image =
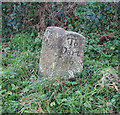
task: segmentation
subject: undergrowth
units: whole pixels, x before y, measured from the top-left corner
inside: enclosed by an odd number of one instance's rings
[[[60,81],[57,77],[53,80],[41,78],[39,76],[39,72],[38,65],[40,56],[40,52],[41,48],[39,47],[41,44],[41,38],[33,39],[30,34],[20,34],[13,38],[12,38],[10,42],[4,42],[2,52],[3,52],[2,61],[2,69],[3,73],[2,82],[2,92],[1,90],[3,101],[3,113],[8,113],[21,112],[19,113],[27,112],[31,113],[42,112],[49,113],[47,112],[74,113],[80,113],[84,112],[91,113],[109,113],[113,106],[113,112],[118,112],[119,108],[119,100],[118,102],[119,93],[110,88],[106,87],[102,88],[100,86],[95,89],[95,84],[101,77],[100,72],[104,69],[110,67],[114,67],[117,73],[118,62],[117,57],[118,55],[117,50],[119,42],[118,40],[115,40],[103,43],[103,45],[97,45],[98,40],[99,38],[89,40],[91,39],[86,38],[86,43],[84,53],[84,68],[82,74],[75,79],[71,81]],[[115,51],[116,51],[116,55],[113,54],[109,48],[114,47]],[[108,51],[105,50],[107,46]],[[29,42],[26,41],[29,39]]]
[[[2,65],[1,69],[2,77],[2,89],[0,92],[2,95],[2,113],[61,113],[118,113],[120,104],[119,99],[119,92],[120,86],[116,85],[112,88],[105,85],[103,88],[102,85],[96,85],[98,82],[104,75],[106,71],[105,70],[112,68],[109,74],[114,76],[119,75],[118,71],[119,67],[119,48],[120,40],[118,32],[114,32],[114,37],[107,37],[107,34],[102,32],[97,32],[97,30],[91,31],[86,30],[82,31],[82,29],[78,29],[78,33],[79,33],[85,36],[86,40],[84,51],[84,57],[83,64],[84,62],[83,70],[81,74],[77,74],[77,78],[65,81],[61,81],[57,75],[55,78],[49,79],[42,77],[38,77],[40,76],[39,69],[38,65],[40,56],[42,36],[36,37],[32,37],[32,34],[28,33],[21,33],[16,35],[15,37],[11,38],[9,42],[2,38]],[[108,25],[112,31],[118,31],[116,28],[112,28],[112,26]],[[69,30],[75,31],[70,25]],[[105,30],[106,33],[112,32],[108,30]],[[110,40],[103,39],[105,37]],[[114,72],[111,71],[114,70]]]

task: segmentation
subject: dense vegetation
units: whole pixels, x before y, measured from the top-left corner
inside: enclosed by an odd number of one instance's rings
[[[3,16],[3,28],[2,51],[2,65],[1,69],[2,77],[2,84],[0,93],[2,94],[2,113],[42,113],[118,113],[120,104],[119,99],[120,90],[119,79],[119,60],[119,56],[120,46],[119,48],[120,40],[119,33],[120,25],[118,25],[118,21],[120,17],[118,13],[119,11],[119,5],[114,3],[91,3],[82,5],[78,3],[76,7],[75,5],[75,10],[71,10],[69,14],[65,14],[65,9],[62,9],[58,12],[57,12],[59,4],[67,4],[65,3],[38,3],[42,6],[32,3],[16,3],[12,4],[11,10],[7,3],[2,4],[3,10],[4,15],[7,11],[9,16]],[[62,81],[56,77],[52,79],[45,79],[44,76],[40,77],[39,69],[38,65],[40,56],[41,46],[42,39],[43,35],[42,31],[39,31],[34,28],[28,27],[30,28],[24,29],[27,22],[27,24],[30,26],[29,23],[35,19],[36,17],[25,14],[27,12],[25,7],[30,7],[31,11],[37,10],[38,6],[41,8],[47,6],[47,5],[53,9],[50,10],[56,10],[55,16],[54,16],[56,20],[63,16],[65,20],[59,19],[63,22],[58,25],[49,17],[49,13],[44,16],[47,16],[43,19],[44,25],[41,25],[43,28],[38,28],[39,29],[44,30],[44,27],[49,26],[48,22],[51,22],[51,25],[61,26],[67,30],[75,31],[85,36],[86,40],[84,51],[84,65],[83,70],[81,74],[77,74],[77,78],[70,80],[66,81]],[[22,17],[25,15],[27,15],[24,20],[26,23],[23,23]],[[15,31],[14,36],[11,36],[11,32]],[[14,14],[17,10],[20,13]],[[107,78],[105,82],[102,78]],[[29,20],[26,20],[28,15]],[[101,82],[97,81],[101,80]]]

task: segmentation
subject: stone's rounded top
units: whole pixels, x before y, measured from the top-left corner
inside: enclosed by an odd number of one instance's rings
[[[53,29],[57,31],[58,30],[60,30],[65,31],[65,35],[69,35],[67,34],[71,35],[70,34],[79,36],[85,40],[85,37],[82,35],[76,32],[70,31],[68,31],[60,27],[54,26],[50,26],[46,28],[49,29]]]

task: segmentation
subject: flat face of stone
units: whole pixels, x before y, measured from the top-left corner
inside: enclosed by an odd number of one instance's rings
[[[52,26],[47,28],[43,37],[42,46],[42,48],[40,58],[39,67],[41,75],[47,77],[59,76],[64,77],[65,75],[68,79],[74,77],[76,73],[81,73],[81,72],[83,68],[83,60],[84,52],[85,37],[80,34],[79,34],[75,32],[69,31],[65,31],[63,28],[55,27]]]

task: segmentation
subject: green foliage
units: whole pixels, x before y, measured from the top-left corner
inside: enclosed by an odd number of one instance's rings
[[[87,31],[87,33],[96,32],[96,31],[99,32],[106,30],[108,27],[110,32],[111,30],[110,28],[118,30],[119,28],[118,24],[117,24],[113,22],[111,26],[111,20],[112,22],[115,15],[118,20],[119,15],[117,14],[119,13],[115,14],[115,8],[111,5],[114,3],[102,2],[103,3],[98,2],[92,3],[92,2],[87,5],[86,4],[83,8],[80,4],[77,8],[78,9],[74,11],[74,15],[71,15],[71,18],[67,17],[65,21],[65,23],[67,19],[68,24],[68,28],[72,31],[74,26],[75,31]]]
[[[106,86],[105,87],[97,86],[95,89],[95,84],[100,80],[102,76],[101,72],[106,72],[106,68],[113,68],[114,72],[113,75],[117,75],[119,67],[119,52],[120,48],[119,47],[120,41],[119,34],[116,32],[114,35],[115,39],[109,39],[109,41],[104,41],[100,44],[99,42],[101,38],[99,35],[106,35],[102,33],[103,29],[106,33],[117,31],[118,27],[115,24],[117,23],[111,21],[113,17],[114,11],[113,7],[109,7],[111,3],[91,3],[86,5],[86,6],[82,8],[78,8],[71,17],[66,17],[65,20],[68,24],[68,29],[73,31],[77,31],[86,37],[84,52],[84,63],[83,70],[81,75],[77,74],[77,78],[75,80],[61,81],[57,75],[55,79],[45,79],[44,77],[40,77],[38,66],[41,47],[42,36],[36,36],[33,30],[31,34],[22,32],[9,40],[8,42],[4,37],[2,40],[2,66],[0,70],[0,74],[2,75],[2,87],[0,91],[2,95],[2,113],[63,113],[110,113],[110,111],[113,113],[118,113],[120,104],[119,99],[119,93],[118,91]],[[108,20],[104,19],[105,14],[99,13],[103,10],[105,10]],[[104,29],[103,24],[108,24]],[[53,4],[52,8],[55,9],[56,8]],[[67,28],[67,26],[64,26],[64,22],[63,24],[64,28]],[[94,29],[93,25],[97,26]],[[119,90],[120,86],[117,86]],[[98,26],[99,30],[96,29]],[[62,11],[58,13],[63,13]],[[91,13],[91,15],[88,14]]]
[[[3,97],[3,112],[12,112],[12,113],[16,112],[18,102],[17,102],[21,95],[21,90],[29,84],[28,78],[32,75],[32,71],[34,71],[34,73],[37,73],[38,67],[38,61],[40,53],[41,39],[42,38],[37,38],[33,39],[30,34],[20,34],[15,37],[16,38],[11,39],[11,42],[5,42],[2,44],[3,46],[2,52],[4,52],[4,54],[2,57],[2,61],[3,65],[2,70],[3,71],[2,78],[2,89],[5,89],[2,91]],[[23,47],[23,43],[24,41],[24,45]],[[26,92],[26,91],[27,90],[23,91]],[[34,54],[33,52],[34,50]],[[6,101],[7,99],[7,103]]]
[[[53,80],[44,80],[43,78],[41,79],[36,79],[38,80],[30,83],[32,84],[28,86],[31,88],[27,93],[20,101],[21,112],[34,112],[35,110],[39,112],[52,113],[50,112],[63,113],[109,113],[111,105],[114,106],[114,112],[118,112],[118,106],[119,102],[117,102],[118,98],[118,92],[115,96],[114,93],[111,93],[111,89],[109,89],[106,87],[101,89],[101,87],[95,90],[93,86],[89,84],[82,82],[82,78],[79,78],[74,85],[72,82],[67,81],[63,83],[64,82],[60,82]],[[37,108],[37,104],[42,106],[42,108]],[[36,92],[33,92],[31,95],[31,90]]]
[[[24,29],[25,32],[27,28],[27,31],[32,32],[29,30],[30,26],[34,25],[32,23],[32,22],[36,15],[36,12],[37,8],[40,8],[40,3],[36,4],[37,3],[31,3],[33,2],[29,3],[22,2],[12,3],[13,2],[9,3],[4,3],[6,2],[2,3],[2,15],[3,13],[2,21],[2,25],[3,29],[2,33],[5,39],[6,37],[9,41],[9,39],[13,33],[19,32],[20,31]]]
[[[51,80],[42,78],[39,78],[38,68],[39,58],[41,46],[41,38],[37,38],[33,39],[30,34],[20,34],[10,40],[12,42],[3,42],[3,49],[4,54],[2,58],[3,65],[2,69],[3,73],[2,78],[2,92],[1,90],[3,101],[3,113],[27,112],[31,113],[36,112],[44,112],[49,113],[47,112],[70,113],[109,113],[112,104],[114,108],[114,112],[118,112],[119,108],[118,107],[119,103],[118,98],[118,92],[113,92],[110,88],[106,87],[103,88],[99,87],[96,89],[93,88],[96,86],[92,85],[97,82],[101,78],[100,73],[103,69],[109,66],[117,66],[117,61],[119,60],[112,61],[118,54],[113,55],[110,51],[104,52],[103,45],[97,45],[98,38],[89,40],[91,39],[86,38],[85,52],[84,61],[84,68],[81,76],[79,74],[77,80],[73,82],[69,81],[60,81],[55,79]],[[114,50],[117,51],[119,42],[117,39],[113,41],[103,43],[109,50],[114,44]],[[23,40],[24,42],[24,51],[23,48]],[[99,53],[97,55],[94,51]],[[110,56],[107,57],[108,52]],[[30,40],[27,42],[28,38]],[[89,52],[94,52],[92,53]]]
[[[92,32],[96,32],[96,31],[100,32],[106,30],[113,31],[113,29],[119,29],[118,23],[116,23],[116,21],[112,22],[114,20],[114,15],[117,21],[120,18],[119,17],[119,1],[118,3],[100,2],[88,3],[85,5],[81,5],[85,3],[82,3],[76,4],[60,2],[49,3],[45,2],[40,2],[32,3],[34,2],[29,3],[23,2],[20,2],[16,3],[3,3],[2,6],[3,17],[2,18],[2,24],[3,30],[2,32],[4,37],[8,37],[8,39],[10,38],[12,34],[23,30],[29,32],[31,32],[31,27],[33,30],[33,27],[36,28],[36,31],[44,31],[44,29],[48,26],[61,26],[67,29],[71,30],[75,29],[74,30],[78,32],[85,31],[88,33]]]

